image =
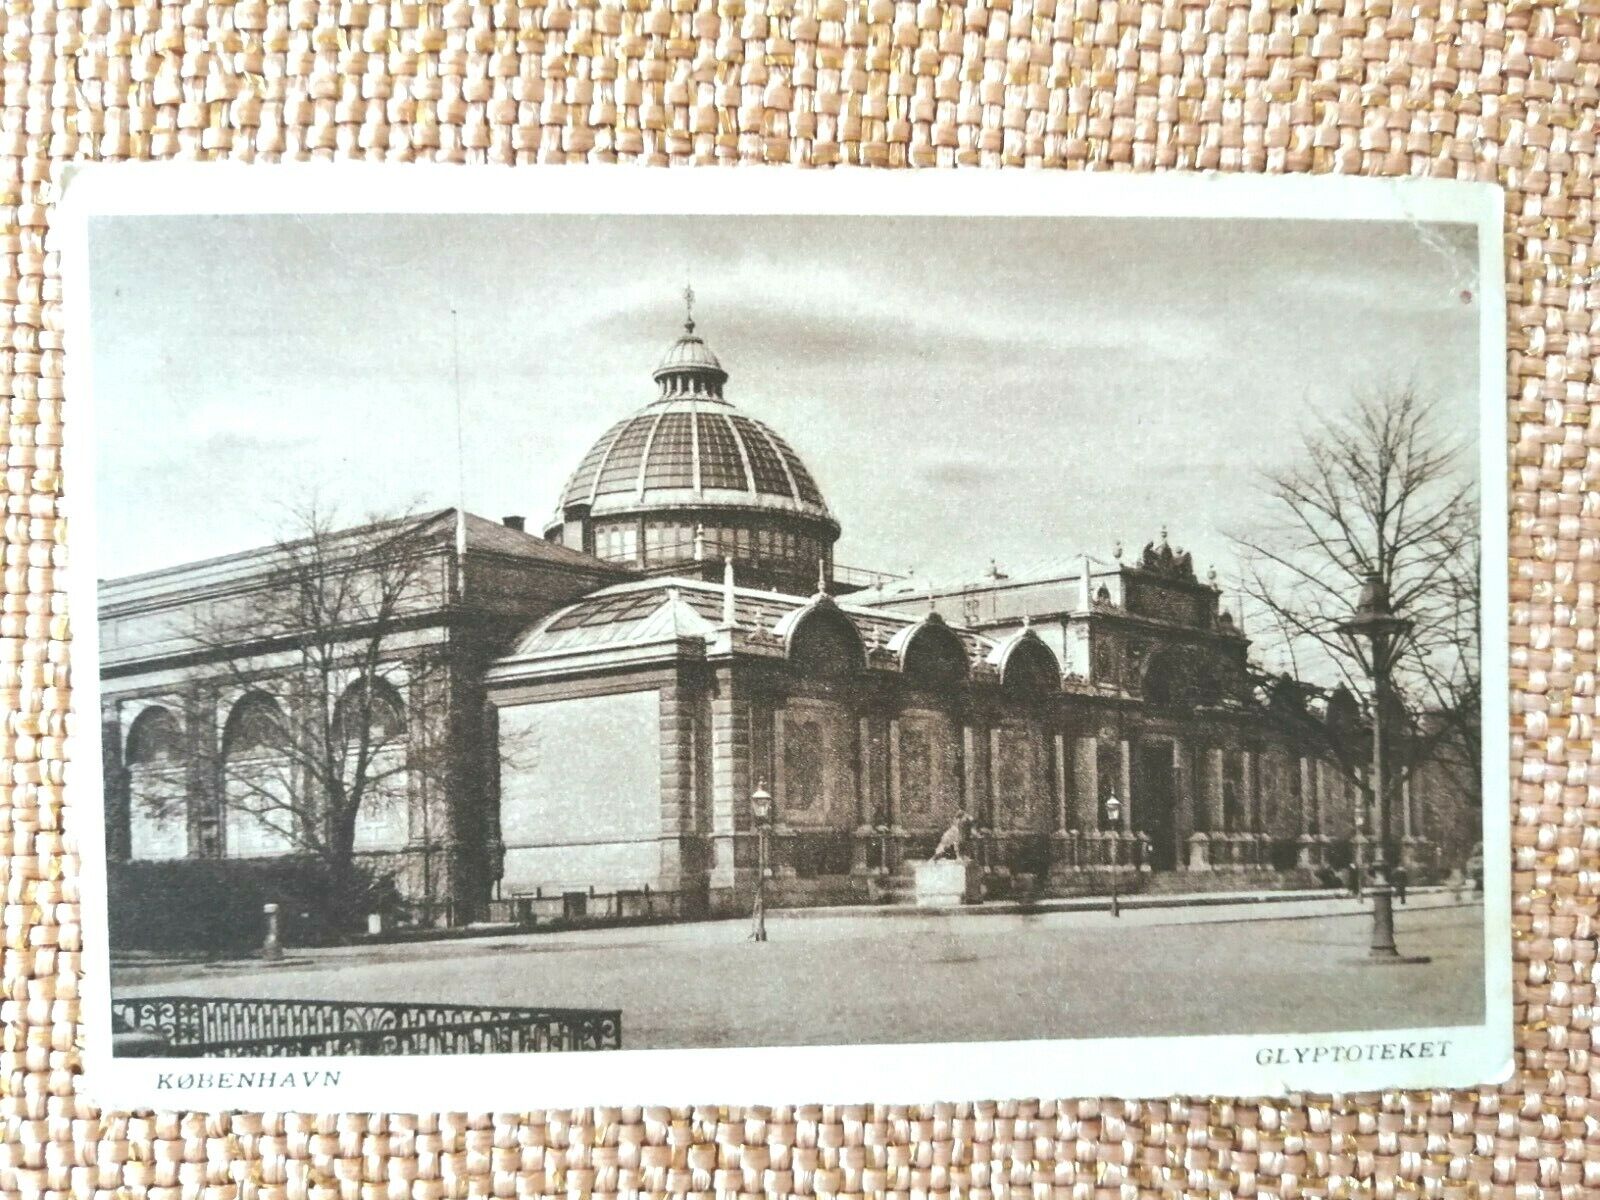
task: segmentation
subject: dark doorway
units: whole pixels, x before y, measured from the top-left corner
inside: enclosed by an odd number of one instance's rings
[[[1135,789],[1134,821],[1137,829],[1148,837],[1150,842],[1150,866],[1156,871],[1170,871],[1176,869],[1178,859],[1175,835],[1175,801],[1173,781],[1173,752],[1171,743],[1141,744],[1138,757],[1138,776]]]

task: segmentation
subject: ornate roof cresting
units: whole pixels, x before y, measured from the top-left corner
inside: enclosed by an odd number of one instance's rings
[[[1148,543],[1144,546],[1139,566],[1143,571],[1187,582],[1197,582],[1191,554],[1186,551],[1175,550],[1169,543],[1167,529],[1163,526],[1159,545]]]

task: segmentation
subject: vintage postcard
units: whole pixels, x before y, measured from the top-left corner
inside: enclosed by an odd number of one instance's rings
[[[75,726],[69,799],[84,865],[88,1092],[120,1106],[359,1110],[1315,1091],[1480,1084],[1510,1071],[1504,299],[1498,190],[1439,182],[1021,173],[89,167],[70,180],[56,237],[66,275]]]

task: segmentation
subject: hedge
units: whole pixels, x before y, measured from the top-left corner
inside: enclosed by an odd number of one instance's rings
[[[355,911],[336,911],[327,869],[320,861],[304,857],[252,860],[181,859],[162,861],[113,862],[108,869],[109,931],[113,954],[136,949],[224,956],[259,949],[265,934],[264,904],[280,905],[280,937],[284,945],[315,945],[336,943],[364,930],[367,912],[391,910],[395,891],[387,876],[365,870],[362,900]]]

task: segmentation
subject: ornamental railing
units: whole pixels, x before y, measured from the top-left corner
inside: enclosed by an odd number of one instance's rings
[[[173,997],[124,998],[112,1001],[113,1027],[122,1034],[141,1033],[136,1055],[181,1057],[275,1057],[511,1053],[612,1050],[621,1048],[621,1011],[615,1010],[251,999]]]

